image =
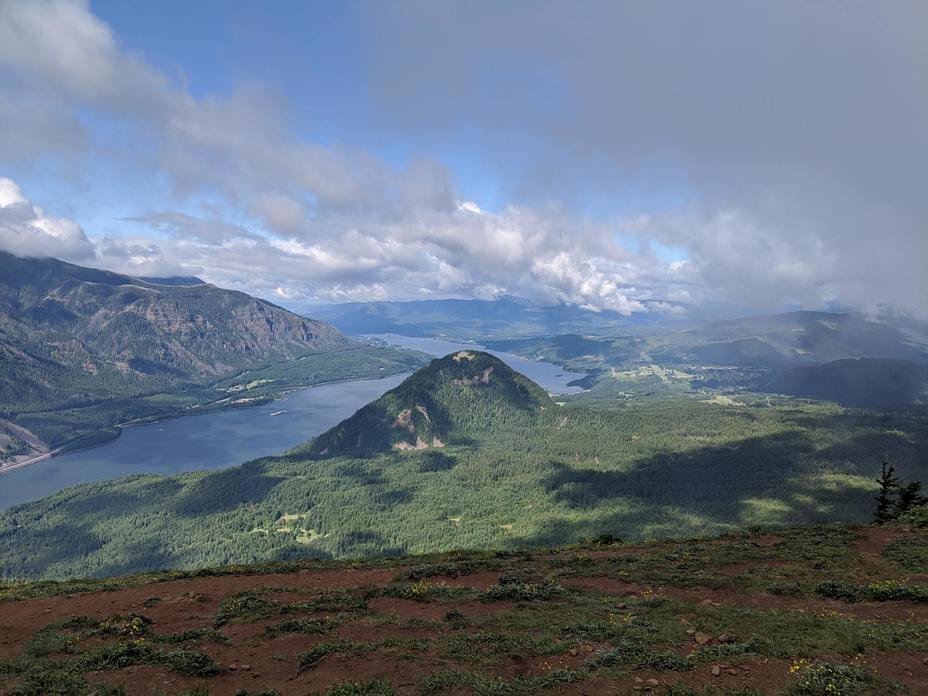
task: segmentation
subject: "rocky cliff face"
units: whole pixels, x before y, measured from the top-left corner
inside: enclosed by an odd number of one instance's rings
[[[83,268],[52,259],[24,259],[0,252],[0,341],[11,354],[21,353],[40,361],[44,359],[92,373],[108,367],[124,373],[162,374],[195,379],[204,376],[219,375],[244,366],[279,359],[290,359],[310,351],[326,351],[349,343],[343,335],[328,324],[303,318],[271,303],[240,293],[209,285],[179,286],[155,283],[118,274]]]

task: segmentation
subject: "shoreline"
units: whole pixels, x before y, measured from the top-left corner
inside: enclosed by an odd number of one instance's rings
[[[24,461],[15,462],[11,464],[0,465],[0,475],[49,459],[55,455],[60,453],[60,449],[57,449],[42,453]]]
[[[376,377],[349,378],[330,380],[302,386],[288,387],[271,397],[259,397],[254,403],[230,404],[212,408],[208,407],[226,400],[228,397],[206,404],[204,409],[197,409],[193,412],[188,411],[162,415],[150,420],[136,419],[108,426],[87,434],[70,442],[99,433],[110,427],[118,430],[113,437],[86,445],[66,449],[68,443],[49,451],[37,455],[27,460],[0,466],[0,476],[52,458],[58,455],[69,454],[105,446],[118,439],[121,435],[122,430],[135,426],[146,426],[180,418],[211,415],[220,412],[259,407],[278,400],[291,393],[323,386],[351,382],[368,382],[411,373],[412,372],[394,372]]]

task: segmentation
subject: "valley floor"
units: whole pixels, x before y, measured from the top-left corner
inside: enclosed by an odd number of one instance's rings
[[[0,585],[0,694],[215,694],[579,694],[788,694],[793,695],[928,694],[928,529],[902,526],[876,527],[828,526],[629,547],[605,537],[597,543],[528,552],[474,552],[349,562],[304,561],[100,580]]]

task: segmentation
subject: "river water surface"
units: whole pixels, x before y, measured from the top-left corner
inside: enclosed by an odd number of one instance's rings
[[[55,457],[0,475],[0,509],[43,497],[77,484],[136,474],[174,474],[188,471],[226,468],[260,457],[279,454],[330,428],[402,381],[407,374],[375,380],[360,380],[326,384],[294,391],[273,402],[254,407],[170,419],[162,422],[125,428],[119,438],[101,446]],[[529,361],[510,355],[493,351],[497,356],[551,392],[564,393],[577,390],[566,386],[567,382],[581,376],[565,372],[555,365]],[[380,334],[380,340],[438,356],[475,346],[437,340]]]

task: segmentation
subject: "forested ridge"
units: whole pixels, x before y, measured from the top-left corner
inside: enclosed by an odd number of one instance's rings
[[[72,488],[40,501],[13,508],[0,517],[0,575],[7,577],[109,575],[168,567],[188,568],[275,559],[385,555],[467,548],[507,548],[564,543],[607,533],[629,540],[707,534],[760,525],[794,525],[837,520],[869,521],[881,460],[889,459],[903,478],[922,478],[928,440],[928,415],[925,411],[877,412],[792,399],[742,395],[741,406],[683,397],[635,404],[558,405],[545,398],[528,408],[499,401],[492,374],[487,383],[447,375],[440,389],[453,426],[443,447],[323,453],[313,442],[279,457],[264,458],[224,471],[167,477],[144,476]]]

